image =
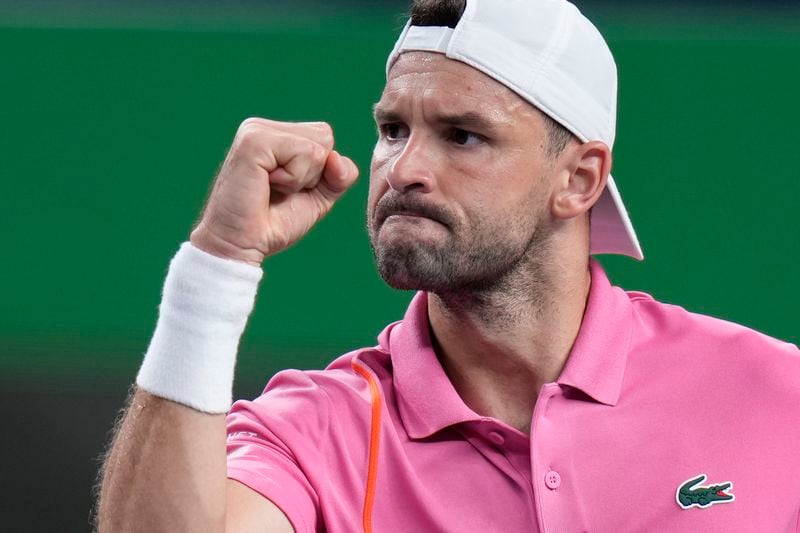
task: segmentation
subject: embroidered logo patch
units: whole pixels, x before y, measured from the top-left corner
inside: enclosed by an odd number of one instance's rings
[[[701,508],[705,508],[714,504],[733,502],[736,497],[728,491],[732,491],[732,482],[724,482],[717,484],[705,486],[701,485],[708,477],[704,474],[703,474],[688,480],[680,486],[676,492],[676,500],[679,506],[683,509],[688,509],[694,506]]]

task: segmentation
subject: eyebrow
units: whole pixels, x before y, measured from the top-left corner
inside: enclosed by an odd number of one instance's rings
[[[491,120],[482,114],[472,111],[452,114],[438,114],[433,117],[435,122],[452,126],[463,128],[472,128],[487,131],[494,130],[499,124],[495,121]],[[373,114],[376,122],[402,122],[401,116],[397,113],[388,109],[381,107],[380,103],[373,104]]]

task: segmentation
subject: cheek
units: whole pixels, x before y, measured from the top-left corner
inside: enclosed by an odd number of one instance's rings
[[[373,150],[370,168],[372,176],[380,174],[383,177],[389,169],[393,158],[393,152],[385,143],[378,140]]]
[[[456,194],[465,199],[464,208],[466,218],[475,231],[497,231],[500,227],[505,231],[525,231],[535,222],[548,199],[546,177],[537,174],[537,169],[533,163],[528,161],[523,162],[506,160],[481,167],[481,171],[474,173],[479,179],[475,180],[462,180],[457,190],[450,191],[451,195]]]
[[[375,176],[373,173],[370,178],[367,205],[369,214],[374,210],[377,204],[386,192],[388,189],[387,182],[383,179]]]
[[[378,153],[377,147],[371,160],[370,171],[369,186],[367,206],[369,214],[373,211],[375,206],[389,188],[386,178],[386,173],[388,168],[387,159]]]

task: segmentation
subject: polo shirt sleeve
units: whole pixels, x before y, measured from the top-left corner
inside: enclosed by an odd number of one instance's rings
[[[279,373],[270,381],[262,395],[253,401],[236,401],[227,417],[227,465],[228,477],[242,483],[270,500],[285,513],[297,533],[323,531],[318,493],[312,480],[318,479],[318,470],[322,462],[319,443],[324,442],[328,427],[329,400],[324,390],[305,372],[292,370]]]

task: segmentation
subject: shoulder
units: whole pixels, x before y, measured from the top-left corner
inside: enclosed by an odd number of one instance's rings
[[[740,324],[702,314],[689,311],[680,306],[657,301],[646,293],[630,291],[626,293],[631,301],[633,309],[633,319],[645,334],[656,336],[662,341],[668,341],[689,343],[699,341],[707,348],[727,348],[739,352],[754,349],[766,354],[774,354],[779,357],[788,357],[792,361],[796,360],[799,364],[800,351],[795,345],[769,336]]]
[[[740,324],[689,311],[677,305],[660,302],[642,292],[628,292],[632,307],[633,321],[632,348],[659,354],[673,364],[680,364],[699,372],[707,371],[719,374],[734,374],[752,383],[767,381],[773,385],[782,383],[796,395],[800,394],[800,350],[795,345],[769,336]]]
[[[371,399],[368,382],[354,369],[354,364],[368,369],[378,376],[390,374],[390,364],[388,354],[377,348],[362,348],[338,357],[325,370],[304,370],[288,369],[275,374],[266,386],[262,394],[254,400],[241,400],[234,403],[229,416],[229,427],[238,419],[245,418],[256,421],[279,432],[319,437],[321,433],[329,431],[332,422],[336,425],[349,425],[354,420],[368,417]]]

